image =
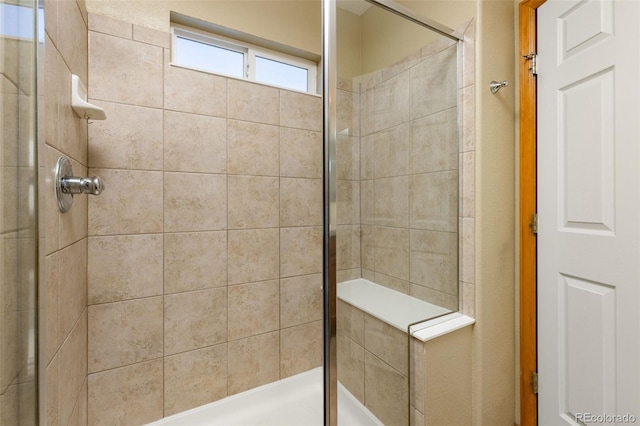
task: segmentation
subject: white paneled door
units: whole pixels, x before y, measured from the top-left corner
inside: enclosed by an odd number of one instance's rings
[[[539,425],[623,424],[634,421],[640,425],[640,41],[640,0],[549,0],[538,9],[538,253],[538,325]]]

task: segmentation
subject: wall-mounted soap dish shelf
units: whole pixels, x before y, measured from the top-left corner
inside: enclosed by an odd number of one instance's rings
[[[84,119],[101,120],[106,120],[106,113],[102,108],[91,103],[87,102],[87,89],[77,75],[72,74],[71,88],[72,94],[72,108],[79,117]]]

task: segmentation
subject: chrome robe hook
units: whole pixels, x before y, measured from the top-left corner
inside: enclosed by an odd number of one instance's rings
[[[496,93],[503,87],[509,86],[507,81],[500,81],[502,82],[495,81],[491,81],[489,85],[492,95]]]

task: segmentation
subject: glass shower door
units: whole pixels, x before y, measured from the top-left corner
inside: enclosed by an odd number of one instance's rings
[[[458,171],[459,157],[458,134],[458,38],[453,31],[436,23],[412,17],[395,3],[386,1],[338,0],[336,5],[335,160],[335,229],[337,298],[336,321],[338,395],[338,424],[368,424],[419,425],[424,415],[424,397],[416,391],[424,379],[417,363],[423,359],[409,355],[422,349],[422,343],[411,336],[410,326],[459,310],[458,256],[459,196]]]
[[[35,64],[35,50],[36,46],[35,25],[37,15],[35,2],[20,0],[10,2],[3,0],[0,4],[0,113],[2,136],[0,151],[0,248],[2,263],[0,267],[0,426],[33,425],[38,423],[37,406],[37,324],[36,320],[37,298],[37,262],[36,193],[37,171],[36,163]]]

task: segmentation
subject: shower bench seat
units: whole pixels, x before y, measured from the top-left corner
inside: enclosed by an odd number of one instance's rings
[[[422,341],[426,341],[474,323],[474,319],[451,310],[416,298],[380,285],[363,278],[358,278],[337,284],[337,295],[339,299],[404,332],[409,332],[414,337]]]

